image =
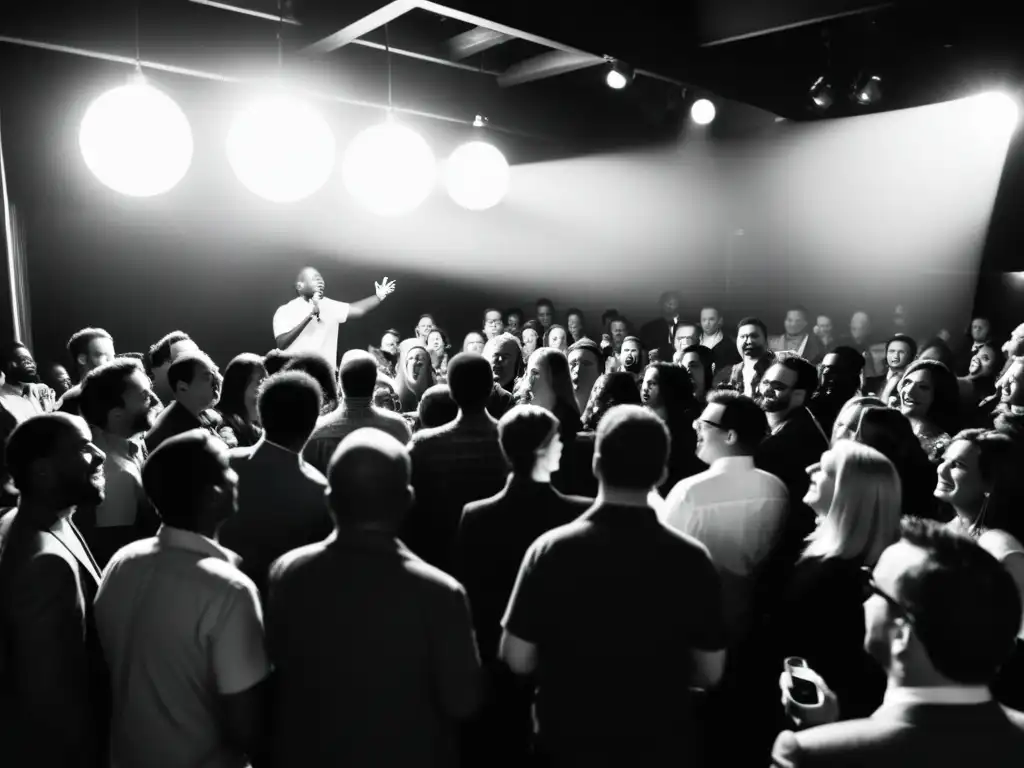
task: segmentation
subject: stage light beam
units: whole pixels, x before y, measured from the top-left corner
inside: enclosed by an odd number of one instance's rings
[[[989,92],[968,99],[972,113],[972,117],[976,130],[980,135],[982,139],[1004,139],[1008,137],[1016,130],[1019,120],[1019,106],[1016,100],[1007,94],[999,92]]]
[[[253,193],[269,201],[280,203],[292,203],[306,198],[318,191],[329,179],[335,164],[335,139],[328,124],[318,112],[303,101],[286,96],[273,96],[258,100],[237,115],[227,136],[227,152],[229,161],[238,179]]]
[[[716,113],[715,105],[709,99],[700,99],[695,101],[691,108],[691,117],[693,121],[699,125],[708,125],[715,119]]]
[[[410,212],[422,204],[433,188],[436,180],[436,161],[428,144],[417,132],[390,119],[384,123],[367,129],[357,135],[346,151],[342,171],[345,185],[352,196],[370,211],[381,216],[397,216]]]
[[[193,136],[187,117],[174,100],[136,75],[130,83],[110,90],[98,97],[88,108],[80,126],[79,144],[86,166],[104,185],[126,196],[150,197],[166,193],[180,182],[190,168],[193,152]]]
[[[502,153],[491,144],[480,141],[472,141],[458,147],[449,158],[445,171],[446,184],[449,194],[458,205],[469,210],[480,211],[494,207],[503,199],[509,187],[510,173],[508,162]]]

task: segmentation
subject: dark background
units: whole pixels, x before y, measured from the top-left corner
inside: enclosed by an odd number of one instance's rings
[[[120,351],[141,350],[175,327],[187,331],[222,364],[241,351],[265,351],[273,345],[271,318],[277,306],[291,299],[294,274],[307,263],[322,269],[332,298],[363,299],[384,275],[398,280],[398,292],[370,317],[342,326],[339,347],[366,346],[392,325],[409,334],[421,312],[432,312],[458,345],[489,305],[527,308],[542,294],[561,308],[579,304],[595,321],[603,308],[616,307],[638,322],[653,316],[658,293],[671,287],[684,291],[691,311],[706,303],[719,304],[733,322],[742,313],[761,313],[779,333],[783,311],[793,300],[832,315],[840,328],[855,309],[867,308],[883,326],[895,304],[904,303],[922,326],[959,331],[968,319],[981,267],[983,293],[1001,298],[996,320],[1005,329],[1022,316],[1022,285],[1000,273],[1021,270],[1019,209],[1024,159],[1019,130],[1007,154],[974,141],[963,121],[945,104],[866,117],[796,124],[739,103],[717,99],[720,116],[708,131],[686,125],[650,84],[614,104],[595,70],[509,91],[476,85],[447,70],[395,60],[397,101],[432,111],[471,115],[486,108],[493,120],[538,127],[539,139],[489,132],[514,165],[512,190],[503,205],[484,213],[462,212],[440,191],[409,217],[383,220],[363,212],[346,196],[337,173],[315,197],[290,207],[264,203],[240,187],[227,163],[222,143],[233,111],[248,95],[241,87],[160,74],[153,81],[176,99],[192,123],[196,151],[187,178],[167,195],[149,200],[128,199],[101,186],[86,169],[77,146],[78,123],[92,98],[125,80],[126,67],[0,45],[0,115],[10,191],[25,226],[35,352],[39,360],[60,359],[68,336],[86,324],[111,330]],[[345,50],[344,78],[354,95],[380,100],[385,60],[373,50]],[[335,132],[340,154],[358,130],[381,120],[375,111],[318,103]],[[462,126],[409,118],[441,159],[474,132]],[[0,333],[11,336],[5,291]],[[221,50],[222,55],[246,56],[250,50]]]

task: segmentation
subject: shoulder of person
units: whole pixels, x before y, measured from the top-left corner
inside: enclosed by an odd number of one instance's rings
[[[1012,554],[1024,554],[1024,545],[1010,533],[999,529],[989,529],[979,537],[978,543],[998,559],[1002,559]]]

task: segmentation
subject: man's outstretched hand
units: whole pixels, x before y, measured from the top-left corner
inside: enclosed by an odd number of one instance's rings
[[[375,289],[376,295],[379,301],[382,301],[395,290],[396,284],[394,280],[389,281],[386,275],[380,283],[375,282]]]

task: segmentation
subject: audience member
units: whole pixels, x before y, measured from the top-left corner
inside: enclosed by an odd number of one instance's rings
[[[401,415],[387,411],[373,404],[372,399],[379,375],[371,353],[351,349],[342,356],[339,375],[342,397],[340,403],[333,412],[319,418],[311,435],[303,435],[304,448],[302,454],[306,461],[321,472],[325,472],[331,456],[342,439],[359,428],[370,427],[382,430],[404,444],[411,438],[412,432],[407,422]]]
[[[554,323],[548,327],[543,336],[542,346],[555,349],[565,354],[568,348],[569,343],[569,335],[564,326]]]
[[[383,431],[366,428],[349,434],[339,445],[328,467],[329,505],[336,532],[327,540],[289,552],[274,564],[271,573],[266,632],[276,676],[272,764],[278,766],[435,766],[445,768],[457,766],[457,724],[475,714],[481,698],[480,667],[465,590],[453,579],[414,556],[395,535],[414,499],[408,450]],[[487,363],[477,356],[476,382],[486,392],[491,379]],[[460,391],[466,371],[459,371],[461,353],[451,361],[450,384]],[[476,403],[483,414],[483,394]]]
[[[111,765],[246,765],[246,757],[258,766],[265,757],[266,720],[264,714],[271,670],[265,647],[259,596],[253,583],[234,565],[235,556],[212,541],[218,525],[234,512],[237,476],[229,466],[226,445],[202,429],[171,436],[153,451],[143,470],[143,484],[163,523],[155,537],[132,543],[115,554],[105,572],[96,600],[96,624],[110,671],[114,703],[110,731]]]
[[[674,333],[680,320],[681,297],[677,291],[667,291],[660,296],[659,301],[660,316],[644,325],[640,328],[639,336],[644,348],[648,350],[658,350],[663,359],[670,359],[674,350]]]
[[[521,334],[522,352],[524,364],[529,358],[541,345],[541,339],[543,334],[543,330],[535,320],[530,320],[524,324]]]
[[[959,390],[955,376],[945,364],[929,359],[920,359],[909,365],[898,385],[899,409],[908,419],[923,448],[933,463],[938,463],[953,434],[959,429]]]
[[[693,384],[686,369],[667,363],[655,363],[648,366],[644,374],[641,389],[641,402],[664,421],[669,430],[672,440],[667,477],[659,487],[659,493],[666,494],[681,480],[704,470],[708,466],[695,455],[697,440],[693,423],[701,410],[693,394]]]
[[[43,367],[40,377],[43,384],[54,390],[58,405],[62,396],[72,387],[71,378],[64,366],[58,363],[52,363]]]
[[[484,311],[483,328],[485,339],[490,340],[504,333],[504,324],[503,315],[500,310],[493,308],[489,308]]]
[[[12,342],[0,346],[0,373],[3,377],[3,382],[0,386],[0,444],[5,443],[17,425],[34,416],[53,411],[56,399],[48,387],[40,387],[36,364],[31,352],[21,342]],[[0,464],[0,482],[3,486],[0,492],[0,508],[17,505],[17,492],[11,485],[8,470]]]
[[[6,443],[6,465],[20,494],[17,508],[0,517],[0,747],[5,765],[100,768],[109,765],[105,747],[109,714],[109,681],[96,630],[93,604],[101,572],[72,520],[77,505],[101,503],[104,494],[103,453],[92,443],[88,427],[82,418],[65,414],[48,414],[29,417],[16,426]]]
[[[447,370],[449,359],[450,342],[447,335],[441,328],[435,327],[428,336],[427,347],[434,376],[435,384],[446,384]]]
[[[794,305],[787,310],[784,322],[785,333],[779,336],[772,337],[769,341],[769,347],[774,353],[786,352],[794,354],[816,365],[821,361],[825,353],[825,349],[818,338],[811,332],[810,315],[807,309],[800,305]]]
[[[715,375],[722,374],[723,382],[730,375],[722,372],[730,371],[734,365],[742,361],[736,339],[728,336],[724,331],[724,319],[720,311],[716,307],[706,306],[701,309],[700,315],[701,333],[700,344],[710,350],[712,354]]]
[[[173,401],[157,417],[153,426],[145,436],[146,449],[151,453],[166,439],[196,428],[207,429],[216,435],[216,431],[205,412],[218,403],[223,380],[216,365],[204,352],[188,352],[177,357],[167,370],[167,381],[172,391]]]
[[[567,352],[570,374],[574,397],[579,412],[583,413],[589,400],[590,394],[602,370],[603,356],[597,343],[587,338],[583,338],[570,346]]]
[[[698,344],[688,346],[676,352],[673,361],[689,373],[693,387],[693,395],[698,404],[703,404],[713,387],[714,367],[713,354],[707,347]]]
[[[988,687],[1013,649],[1013,641],[1021,623],[1021,601],[1010,578],[998,562],[974,543],[927,521],[903,520],[902,540],[885,550],[873,571],[864,573],[865,648],[889,677],[883,706],[868,718],[839,724],[825,724],[846,707],[844,702],[831,693],[829,681],[818,679],[819,705],[807,707],[794,702],[785,683],[782,695],[792,716],[809,730],[780,733],[772,753],[775,768],[818,765],[840,765],[902,768],[911,765],[957,768],[967,765],[1012,768],[1024,762],[1024,714],[998,707]]]
[[[414,413],[417,409],[420,397],[431,386],[435,383],[429,353],[424,343],[414,339],[407,339],[400,343],[398,374],[396,381],[396,392],[400,399],[403,413]]]
[[[169,366],[183,354],[199,352],[199,347],[187,334],[181,331],[175,331],[166,335],[149,348],[144,362],[147,372],[152,380],[154,390],[162,403],[169,403],[174,397],[174,389],[168,381]]]
[[[413,338],[415,338],[426,344],[430,333],[435,326],[435,322],[433,316],[429,314],[425,314],[420,316],[414,330],[414,334]]]
[[[295,371],[284,371],[267,379],[260,388],[257,404],[260,420],[266,430],[256,446],[233,448],[228,452],[228,464],[237,476],[237,510],[216,531],[217,542],[241,556],[239,566],[264,596],[269,565],[286,551],[324,539],[332,530],[325,504],[326,478],[302,459],[303,450],[316,424],[321,404],[319,387],[310,375]],[[372,365],[368,352],[357,351],[368,367]]]
[[[411,509],[401,529],[401,540],[422,559],[446,572],[451,572],[454,543],[463,509],[467,503],[492,496],[504,486],[507,473],[498,438],[498,424],[487,412],[485,407],[493,387],[492,368],[482,356],[469,353],[461,353],[453,358],[449,366],[449,386],[452,397],[459,407],[459,415],[454,421],[440,427],[422,430],[413,435],[409,448],[412,465],[412,485],[416,493]]]
[[[399,344],[401,339],[400,333],[395,329],[388,329],[383,334],[378,348],[371,346],[368,351],[374,356],[378,370],[382,374],[392,379],[396,377],[397,373],[396,368],[398,361]]]
[[[113,339],[107,331],[99,328],[85,328],[72,335],[66,346],[68,357],[72,362],[78,383],[62,395],[56,406],[56,410],[79,416],[81,389],[82,382],[89,372],[113,360],[116,356]]]
[[[911,337],[903,334],[898,334],[886,341],[885,354],[886,370],[875,386],[866,384],[865,391],[878,392],[883,402],[887,402],[896,392],[901,379],[907,368],[915,360],[917,349],[917,344]]]
[[[496,663],[503,614],[512,591],[520,565],[529,546],[544,532],[575,520],[592,505],[593,499],[563,495],[551,486],[551,475],[558,470],[562,448],[558,420],[549,412],[536,406],[520,405],[503,416],[498,425],[499,443],[510,470],[505,488],[494,497],[466,504],[458,531],[455,573],[465,586],[472,607],[475,632],[490,686],[483,719],[471,742],[474,754],[470,764],[520,766],[528,759],[530,740],[529,695],[507,677],[507,667]]]
[[[830,445],[835,445],[838,441],[855,439],[860,426],[860,421],[865,410],[872,407],[885,408],[885,404],[878,398],[874,396],[861,396],[849,399],[836,417],[831,434]]]
[[[581,430],[581,421],[574,394],[568,360],[563,352],[549,348],[540,348],[529,360],[524,380],[529,397],[528,402],[546,409],[559,420],[563,450],[560,469],[553,481],[556,487],[564,492],[569,488],[569,469],[573,461],[572,454],[576,434]]]
[[[260,438],[261,434],[260,422],[257,407],[257,396],[260,385],[268,376],[261,357],[250,353],[243,353],[232,359],[225,370],[221,394],[217,407],[221,422],[218,432],[229,448],[253,446]]]
[[[825,354],[818,370],[819,380],[817,388],[808,404],[808,408],[818,421],[827,435],[832,434],[839,414],[850,400],[858,395],[861,389],[861,376],[865,362],[864,357],[851,347],[840,346],[833,349]]]
[[[541,326],[542,332],[546,332],[554,321],[555,313],[555,308],[553,302],[549,299],[545,298],[541,298],[537,300],[535,307],[537,323]]]
[[[419,403],[417,416],[418,428],[433,428],[443,426],[455,420],[459,412],[459,408],[452,397],[449,388],[446,384],[436,384],[428,389],[424,394]]]
[[[868,716],[879,706],[885,687],[884,677],[863,650],[864,622],[861,568],[874,566],[883,551],[899,537],[900,478],[890,461],[874,449],[849,441],[841,441],[823,454],[821,461],[808,469],[811,482],[804,501],[819,517],[784,591],[773,623],[778,665],[786,657],[800,656],[826,680],[842,701],[842,718],[849,719]]]
[[[522,309],[515,307],[507,309],[504,313],[505,330],[520,339],[524,322],[525,314]]]
[[[569,335],[568,342],[570,346],[582,340],[587,338],[585,324],[585,317],[583,311],[577,308],[573,307],[567,310],[566,319],[566,325]]]
[[[321,415],[331,414],[337,407],[340,395],[339,390],[337,370],[333,359],[328,358],[319,352],[311,351],[291,351],[288,356],[288,360],[281,370],[306,373],[313,378],[320,388],[322,400]]]
[[[90,371],[80,388],[77,404],[82,415],[91,428],[92,441],[104,454],[105,499],[97,505],[80,505],[76,515],[78,525],[101,569],[118,549],[133,541],[153,535],[159,523],[142,486],[142,468],[146,453],[141,439],[153,425],[154,411],[160,405],[140,362],[131,358],[118,358]]]
[[[730,368],[716,369],[715,383],[726,383],[730,387],[749,397],[755,398],[758,393],[761,379],[774,361],[775,355],[767,348],[767,327],[761,320],[751,317],[741,319],[738,327],[737,348],[743,359]]]
[[[703,546],[662,525],[647,497],[665,477],[671,439],[663,422],[648,410],[635,406],[619,406],[608,412],[599,427],[593,466],[601,487],[594,507],[578,520],[542,535],[526,553],[504,620],[499,656],[519,675],[531,676],[536,686],[537,749],[552,766],[604,766],[690,764],[697,756],[698,729],[694,719],[691,687],[714,687],[723,673],[726,643],[718,576]]]

